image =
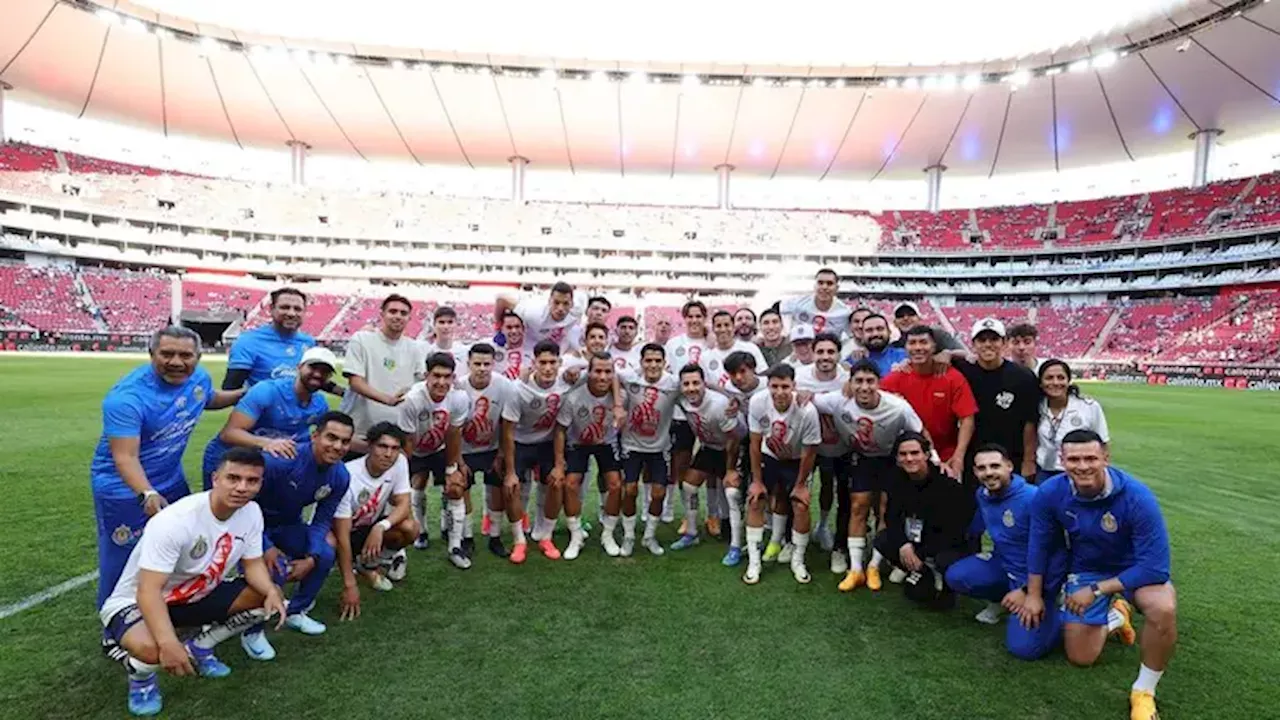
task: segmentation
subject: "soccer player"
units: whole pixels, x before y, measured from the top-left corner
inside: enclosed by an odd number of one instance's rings
[[[1038,329],[1030,323],[1020,323],[1008,328],[1008,335],[1010,355],[1013,361],[1038,375],[1042,366],[1045,361],[1036,357],[1038,337]]]
[[[1001,608],[1011,611],[1006,632],[1006,648],[1017,658],[1033,661],[1049,653],[1061,641],[1061,622],[1057,613],[1052,613],[1034,629],[1024,626],[1019,616],[1026,599],[1028,543],[1033,503],[1038,489],[1016,473],[1008,451],[998,445],[990,444],[978,447],[974,455],[975,473],[981,486],[977,492],[978,513],[974,519],[992,537],[993,552],[974,554],[957,561],[948,568],[945,575],[945,583],[959,594],[988,600],[988,606],[975,617],[980,623],[998,624]],[[1047,596],[1056,598],[1066,573],[1066,547],[1060,543],[1052,551],[1044,585]],[[981,532],[975,524],[970,531]]]
[[[736,415],[738,425],[734,433],[740,442],[736,463],[738,474],[726,474],[717,491],[714,480],[708,490],[708,534],[717,537],[721,525],[728,524],[730,529],[730,548],[721,563],[727,566],[737,566],[741,561],[741,552],[744,545],[743,508],[743,476],[750,474],[749,443],[741,441],[748,437],[747,408],[752,397],[767,390],[768,386],[758,377],[755,356],[746,352],[733,352],[725,358],[724,365],[730,382],[722,387],[704,381],[705,388],[723,394],[733,401],[729,407]],[[713,517],[717,520],[713,527]]]
[[[397,422],[399,413],[397,407],[413,384],[423,380],[426,354],[422,343],[403,335],[412,313],[412,303],[401,295],[391,294],[381,302],[379,328],[355,332],[346,346],[342,372],[348,383],[349,391],[344,395],[343,410],[352,416],[356,424],[357,446],[369,428],[380,422]]]
[[[268,380],[251,387],[236,405],[219,434],[211,440],[204,451],[202,472],[204,489],[211,489],[212,475],[226,450],[232,446],[255,447],[273,456],[288,457],[295,453],[297,443],[305,441],[316,418],[329,410],[328,401],[319,394],[322,387],[329,382],[337,363],[335,355],[327,348],[316,346],[303,353],[296,376]]]
[[[865,359],[855,364],[850,374],[851,398],[843,392],[828,392],[814,397],[813,404],[823,418],[829,418],[835,432],[847,442],[856,456],[850,470],[850,510],[847,528],[848,568],[838,590],[849,593],[864,584],[874,592],[882,588],[880,572],[881,556],[876,550],[864,574],[864,559],[869,511],[875,494],[880,496],[879,516],[882,529],[886,515],[889,490],[897,471],[892,451],[896,437],[905,432],[923,432],[923,423],[908,402],[897,396],[879,391],[880,371],[874,363]]]
[[[612,308],[611,301],[602,296],[591,296],[587,300],[584,316],[579,325],[574,339],[579,347],[584,347],[586,342],[586,334],[587,326],[594,323],[603,325],[607,328],[607,317]]]
[[[900,332],[900,337],[891,344],[897,347],[905,348],[907,343],[907,337],[909,329],[919,326],[928,326],[923,323],[916,305],[910,302],[903,302],[896,307],[894,313],[894,323]],[[939,349],[964,352],[965,348],[955,337],[943,330],[936,327],[932,329],[934,336],[935,342]]]
[[[832,268],[822,268],[815,275],[814,294],[788,298],[779,302],[777,307],[781,314],[792,318],[793,323],[811,325],[815,333],[830,332],[839,337],[847,333],[852,309],[836,297],[838,286],[838,275]]]
[[[381,422],[369,428],[367,435],[369,450],[367,455],[347,462],[345,466],[349,476],[349,485],[334,513],[332,529],[338,564],[344,587],[340,597],[340,621],[359,618],[361,610],[359,589],[356,580],[357,570],[377,591],[388,591],[405,576],[406,559],[401,550],[411,544],[418,534],[419,528],[410,511],[410,483],[408,463],[401,450],[408,437],[393,423]],[[379,572],[384,565],[389,568],[385,576]]]
[[[469,348],[468,375],[455,382],[455,389],[465,392],[470,403],[466,421],[462,427],[462,471],[469,486],[477,471],[483,475],[486,492],[486,511],[481,533],[487,537],[489,551],[499,558],[508,558],[510,554],[501,541],[502,518],[505,513],[512,525],[513,539],[516,544],[525,543],[518,491],[508,498],[502,480],[503,463],[499,455],[501,416],[515,389],[510,381],[493,371],[495,351],[488,343],[476,343]]]
[[[1028,556],[1028,590],[1021,617],[1032,628],[1045,621],[1049,556],[1064,532],[1071,549],[1062,615],[1064,647],[1069,661],[1076,666],[1091,666],[1102,653],[1109,632],[1117,632],[1123,642],[1133,642],[1129,603],[1133,602],[1146,618],[1141,635],[1141,668],[1129,695],[1132,720],[1156,720],[1155,688],[1174,652],[1177,637],[1175,588],[1170,581],[1170,550],[1165,523],[1157,501],[1146,485],[1122,470],[1110,466],[1108,448],[1096,432],[1079,429],[1065,435],[1060,449],[1066,473],[1054,476],[1039,487],[1033,506]]]
[[[132,715],[145,716],[160,714],[163,704],[156,677],[159,668],[178,676],[226,677],[232,670],[216,658],[212,650],[220,642],[273,615],[285,616],[286,606],[263,561],[263,515],[253,500],[262,485],[264,460],[257,450],[235,447],[222,458],[211,490],[187,496],[160,511],[147,525],[99,613],[105,632],[126,654],[123,661],[129,677],[128,708]],[[223,582],[224,573],[239,564],[243,569],[243,577]],[[178,638],[178,629],[192,629],[196,633],[185,642]]]
[[[617,376],[625,399],[626,419],[621,430],[620,443],[623,475],[622,506],[623,542],[615,554],[613,534],[619,517],[605,513],[602,542],[607,554],[629,557],[635,545],[636,501],[641,474],[646,475],[646,483],[649,487],[649,502],[642,545],[653,555],[660,556],[665,552],[656,539],[656,526],[663,513],[663,505],[670,479],[671,426],[675,407],[680,397],[679,381],[665,370],[667,361],[664,349],[655,343],[649,343],[641,348],[642,373],[624,371]],[[609,507],[615,507],[615,493],[610,492]]]
[[[463,547],[464,535],[469,534],[471,526],[463,497],[466,490],[466,481],[460,470],[462,455],[461,429],[467,418],[469,399],[465,391],[453,390],[455,365],[452,355],[438,351],[427,358],[426,379],[412,388],[399,407],[398,426],[409,436],[411,455],[409,462],[412,490],[411,504],[414,519],[420,527],[420,534],[413,544],[416,549],[424,549],[429,546],[424,520],[428,480],[434,478],[436,486],[443,486],[443,505],[442,529],[448,543],[450,563],[462,570],[471,567],[471,553]]]
[[[638,322],[634,317],[625,315],[618,319],[615,325],[616,340],[608,349],[609,354],[614,358],[615,370],[622,370],[626,369],[638,372],[641,368],[639,352],[641,346],[636,342],[638,335]]]
[[[1007,450],[1024,478],[1036,477],[1036,454],[1040,393],[1036,377],[1027,369],[1003,357],[1006,346],[1004,325],[999,319],[989,317],[978,320],[973,326],[971,334],[977,357],[977,363],[971,363],[957,354],[951,354],[951,363],[967,379],[978,406],[972,445],[997,444]],[[967,477],[972,478],[970,462]]]
[[[850,447],[837,431],[830,416],[825,416],[820,412],[819,417],[823,443],[819,446],[817,460],[820,482],[820,508],[819,523],[815,533],[822,549],[832,553],[831,568],[833,573],[843,575],[848,571],[848,565],[844,553],[849,514],[848,491],[851,468],[849,461]],[[837,335],[825,332],[817,335],[814,342],[814,364],[797,369],[795,373],[795,388],[804,394],[806,399],[814,394],[839,391],[849,379],[849,374],[839,363],[841,345]],[[838,536],[834,536],[829,527],[830,511],[838,492],[839,502],[837,517]]]
[[[859,348],[864,347],[865,334],[862,326],[866,318],[877,313],[871,309],[864,306],[859,306],[852,311],[850,316],[849,327],[849,332],[855,348]]]
[[[725,493],[734,495],[730,506],[741,507],[741,479],[739,475],[741,438],[737,432],[739,411],[737,401],[718,393],[707,392],[704,370],[696,363],[688,363],[680,370],[681,400],[688,422],[700,444],[697,452],[681,483],[686,517],[682,526],[689,529],[671,545],[671,550],[683,550],[698,544],[697,520],[698,512],[698,489],[709,480],[726,484]],[[727,566],[736,566],[740,561],[741,543],[730,546],[730,553],[722,562]],[[740,538],[742,533],[740,512],[728,516],[732,537]]]
[[[900,395],[908,401],[922,420],[947,472],[960,479],[965,473],[964,459],[973,437],[975,420],[978,407],[968,383],[958,370],[936,361],[937,343],[934,329],[918,324],[906,331],[907,349],[910,365],[906,370],[892,372],[881,381],[880,389]]]
[[[744,342],[752,343],[756,336],[757,317],[754,311],[747,307],[742,307],[733,313],[733,325],[735,337]]]
[[[297,589],[289,602],[284,625],[306,635],[319,635],[326,631],[326,626],[307,615],[336,560],[335,549],[328,541],[333,516],[349,485],[349,473],[341,461],[349,449],[355,426],[349,415],[331,410],[317,420],[309,441],[299,444],[295,458],[277,458],[266,455],[264,478],[257,500],[263,514],[265,527],[263,537],[264,559],[276,582],[299,581]],[[275,652],[259,623],[241,635],[241,645],[253,660],[268,661],[275,657]],[[315,503],[315,511],[309,523],[302,520],[302,508]]]
[[[813,350],[814,330],[809,324],[793,324],[790,334],[790,340],[792,347],[792,354],[782,360],[794,368],[798,368],[811,365],[814,361]],[[767,367],[761,367],[763,371]]]
[[[878,369],[881,376],[885,376],[892,372],[894,368],[908,359],[907,351],[903,348],[894,346],[890,342],[890,333],[889,320],[882,315],[873,313],[867,315],[862,321],[861,325],[863,337],[862,342],[866,352],[865,358],[871,361]]]
[[[784,334],[783,321],[781,314],[775,309],[771,307],[763,311],[760,315],[759,321],[761,334],[754,341],[769,367],[776,364],[791,355],[792,351],[791,344]]]
[[[576,349],[579,339],[571,330],[583,316],[585,308],[581,302],[575,301],[574,287],[564,282],[555,282],[546,299],[526,298],[519,300],[509,295],[499,295],[495,304],[497,319],[500,323],[507,312],[514,312],[524,324],[526,338],[534,344],[548,339],[558,344],[563,351]]]
[[[616,498],[621,482],[616,428],[611,412],[615,405],[613,359],[606,353],[594,352],[589,356],[586,383],[568,392],[561,403],[557,413],[557,426],[553,441],[555,458],[552,473],[555,483],[564,482],[563,505],[571,538],[563,554],[565,561],[578,558],[586,540],[581,521],[582,501],[579,493],[590,459],[595,458],[598,472],[611,497]],[[611,556],[619,554],[611,533],[605,533],[604,546]],[[612,513],[616,519],[617,509],[615,505]]]
[[[430,342],[426,343],[424,351],[426,356],[439,352],[451,355],[455,361],[455,366],[466,366],[468,357],[466,344],[457,341],[456,336],[458,316],[456,310],[448,306],[440,306],[433,312],[433,332]]]
[[[947,567],[969,554],[967,530],[973,519],[973,501],[960,482],[946,475],[931,457],[932,450],[930,440],[921,433],[908,431],[898,436],[894,449],[897,471],[891,487],[883,532],[878,532],[874,541],[875,549],[895,566],[906,570],[904,593],[911,600],[935,608],[949,608],[955,603],[955,593],[943,582]]]
[[[666,317],[660,317],[656,320],[653,334],[652,341],[665,346],[672,338],[672,328],[671,323]]]
[[[530,348],[526,343],[524,321],[516,313],[509,312],[504,315],[501,326],[501,333],[505,343],[495,355],[494,371],[510,380],[519,380],[527,369],[533,367],[533,356]]]
[[[91,461],[90,476],[97,524],[99,580],[97,602],[99,608],[111,592],[149,518],[189,493],[181,462],[186,446],[204,411],[230,407],[244,394],[244,390],[215,391],[209,373],[199,366],[200,338],[193,330],[173,325],[153,334],[149,342],[150,363],[133,370],[109,389],[102,403],[103,430]]]
[[[232,344],[222,385],[223,390],[232,390],[279,377],[290,377],[295,374],[299,356],[316,344],[313,337],[300,331],[306,311],[307,298],[300,290],[284,286],[270,293],[271,323],[240,334]]]
[[[782,363],[768,371],[768,393],[760,393],[751,399],[748,408],[750,466],[752,479],[748,492],[747,537],[748,567],[742,581],[755,585],[760,579],[762,558],[760,545],[763,539],[766,498],[772,501],[774,541],[784,532],[788,504],[793,514],[791,570],[798,583],[808,583],[811,578],[805,564],[805,553],[809,538],[810,520],[808,480],[814,469],[821,432],[817,411],[810,405],[802,405],[796,401],[794,390],[795,369]]]
[[[1105,444],[1111,442],[1105,414],[1096,400],[1081,395],[1078,386],[1072,384],[1072,371],[1066,362],[1057,359],[1039,360],[1039,378],[1043,398],[1040,403],[1039,412],[1037,454],[1038,475],[1036,481],[1041,482],[1056,474],[1064,471],[1061,461],[1061,443],[1066,434],[1075,430],[1085,429],[1095,431]]]
[[[703,353],[710,344],[707,334],[707,308],[701,301],[691,300],[682,305],[681,314],[685,327],[685,333],[669,340],[663,346],[669,365],[667,371],[672,373],[687,363],[699,363]],[[682,408],[677,404],[674,410],[672,426],[671,471],[674,477],[683,477],[689,466],[695,442],[694,435],[684,415]],[[689,529],[681,526],[680,534],[688,533]],[[667,509],[664,505],[664,514]]]
[[[559,409],[564,397],[573,388],[560,377],[560,347],[555,341],[543,340],[533,347],[534,373],[528,381],[517,383],[515,392],[504,406],[502,414],[502,457],[505,465],[504,491],[508,497],[522,490],[522,483],[528,483],[529,473],[536,471],[538,481],[544,488],[542,512],[532,525],[532,537],[546,558],[559,561],[561,554],[552,541],[552,535],[561,505],[561,485],[553,475],[555,456],[553,440]],[[526,544],[517,542],[509,558],[512,563],[520,564],[525,561]],[[527,506],[527,496],[522,493],[521,510]]]
[[[734,324],[733,315],[723,309],[712,314],[712,326],[714,337],[714,343],[702,352],[699,363],[703,368],[709,383],[722,387],[730,383],[728,375],[723,366],[724,360],[730,353],[740,351],[750,353],[755,358],[757,368],[763,369],[768,367],[758,347],[737,337],[734,332]]]

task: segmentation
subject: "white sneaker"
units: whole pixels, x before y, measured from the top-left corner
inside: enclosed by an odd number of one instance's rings
[[[577,534],[573,534],[570,539],[568,545],[563,553],[564,560],[574,560],[579,556],[585,542],[585,538]]]
[[[405,578],[407,570],[407,554],[403,548],[393,555],[389,564],[386,576],[390,581],[397,582],[401,581]]]
[[[811,577],[803,560],[803,556],[797,555],[792,558],[790,564],[791,570],[796,581],[801,584],[807,584],[811,581]]]
[[[793,555],[794,547],[789,541],[783,544],[782,549],[777,557],[777,562],[781,564],[785,564],[790,562]]]
[[[631,557],[633,554],[635,543],[635,537],[624,537],[620,547],[620,556],[625,557]]]
[[[901,584],[908,575],[904,569],[894,566],[889,576],[889,581],[894,584]]]
[[[832,551],[831,556],[830,569],[833,574],[840,575],[844,575],[849,570],[849,562],[844,553],[839,551]]]
[[[391,580],[379,573],[374,573],[370,582],[371,587],[375,590],[381,592],[388,592],[395,588]]]
[[[829,527],[823,526],[818,529],[817,535],[819,543],[824,551],[832,551],[834,544],[834,539],[833,534]]]
[[[974,617],[980,623],[991,625],[999,624],[1001,618],[1004,614],[1004,608],[998,603],[988,603],[986,607]]]
[[[655,537],[645,537],[642,542],[643,546],[654,556],[662,556],[666,550],[658,543]]]
[[[472,564],[460,547],[450,549],[449,560],[457,568],[465,570],[470,568]]]
[[[615,538],[612,533],[605,532],[602,536],[601,541],[602,548],[609,557],[617,557],[621,554],[621,550]]]
[[[761,565],[757,563],[749,563],[745,573],[742,577],[742,579],[745,584],[752,585],[756,584],[760,581],[761,571]]]

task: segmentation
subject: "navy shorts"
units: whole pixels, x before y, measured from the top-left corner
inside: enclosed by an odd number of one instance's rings
[[[800,466],[800,460],[793,460],[781,461],[770,456],[762,454],[762,481],[770,494],[776,494],[781,492],[789,495],[796,485]]]
[[[669,465],[670,453],[666,451],[660,452],[648,452],[628,451],[623,449],[621,453],[622,467],[625,483],[629,484],[639,482],[643,472],[647,470],[647,483],[665,486],[670,485]]]
[[[691,426],[687,421],[673,420],[671,425],[670,434],[672,441],[671,453],[675,453],[688,451],[692,451],[696,438]]]
[[[171,622],[176,629],[200,627],[204,625],[225,620],[230,616],[230,609],[239,595],[249,586],[243,577],[220,583],[214,590],[204,597],[192,603],[169,605],[168,609]],[[118,645],[129,629],[143,620],[142,613],[136,604],[131,604],[116,612],[106,623],[106,636]]]
[[[598,476],[598,481],[604,473],[617,472],[622,468],[617,445],[607,443],[591,445],[585,445],[568,448],[566,460],[568,474],[585,475],[591,458],[596,460]]]
[[[878,492],[886,492],[891,488],[893,479],[897,471],[896,462],[890,457],[872,457],[857,455],[852,468],[852,478],[851,491],[855,493]]]
[[[463,455],[464,462],[471,471],[471,476],[466,478],[468,488],[473,486],[475,472],[483,473],[483,481],[485,486],[492,487],[499,487],[503,484],[501,474],[493,470],[493,464],[497,454],[497,449],[493,450],[473,453]]]
[[[412,456],[409,461],[410,477],[422,474],[434,478],[434,484],[442,487],[445,483],[445,472],[446,464],[444,451],[439,451],[427,456]]]
[[[848,487],[853,470],[850,454],[837,457],[829,457],[818,455],[816,462],[820,477],[825,483],[834,480],[837,487],[844,489]]]
[[[726,451],[722,449],[717,449],[702,445],[697,451],[692,460],[690,468],[715,478],[723,478],[726,471]]]
[[[516,473],[522,482],[526,481],[527,476],[530,471],[535,471],[540,481],[545,481],[555,464],[554,449],[552,441],[545,442],[531,445],[527,444],[516,443],[515,462]]]

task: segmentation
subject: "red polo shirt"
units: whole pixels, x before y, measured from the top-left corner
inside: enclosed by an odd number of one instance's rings
[[[958,424],[961,419],[975,415],[978,409],[974,396],[964,376],[954,368],[948,367],[943,375],[932,374],[922,375],[910,370],[892,372],[880,382],[881,389],[903,396],[915,410],[929,434],[941,459],[946,462],[955,452],[958,439]]]

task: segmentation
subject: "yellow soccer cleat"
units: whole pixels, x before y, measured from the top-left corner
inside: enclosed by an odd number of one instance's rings
[[[866,570],[866,586],[872,591],[877,592],[882,589],[882,581],[879,566],[873,565]]]
[[[839,583],[838,588],[840,592],[851,592],[860,586],[866,584],[866,577],[862,571],[854,570],[850,570],[845,575],[844,579]]]
[[[1130,695],[1130,716],[1131,720],[1159,720],[1159,717],[1154,696],[1151,692],[1133,690]]]
[[[1112,603],[1111,607],[1120,613],[1124,618],[1124,624],[1112,632],[1115,637],[1126,646],[1132,646],[1136,640],[1136,631],[1132,624],[1132,609],[1128,602],[1121,598],[1117,597]]]
[[[763,562],[770,562],[775,561],[782,551],[782,544],[770,541],[767,545],[763,555]]]

